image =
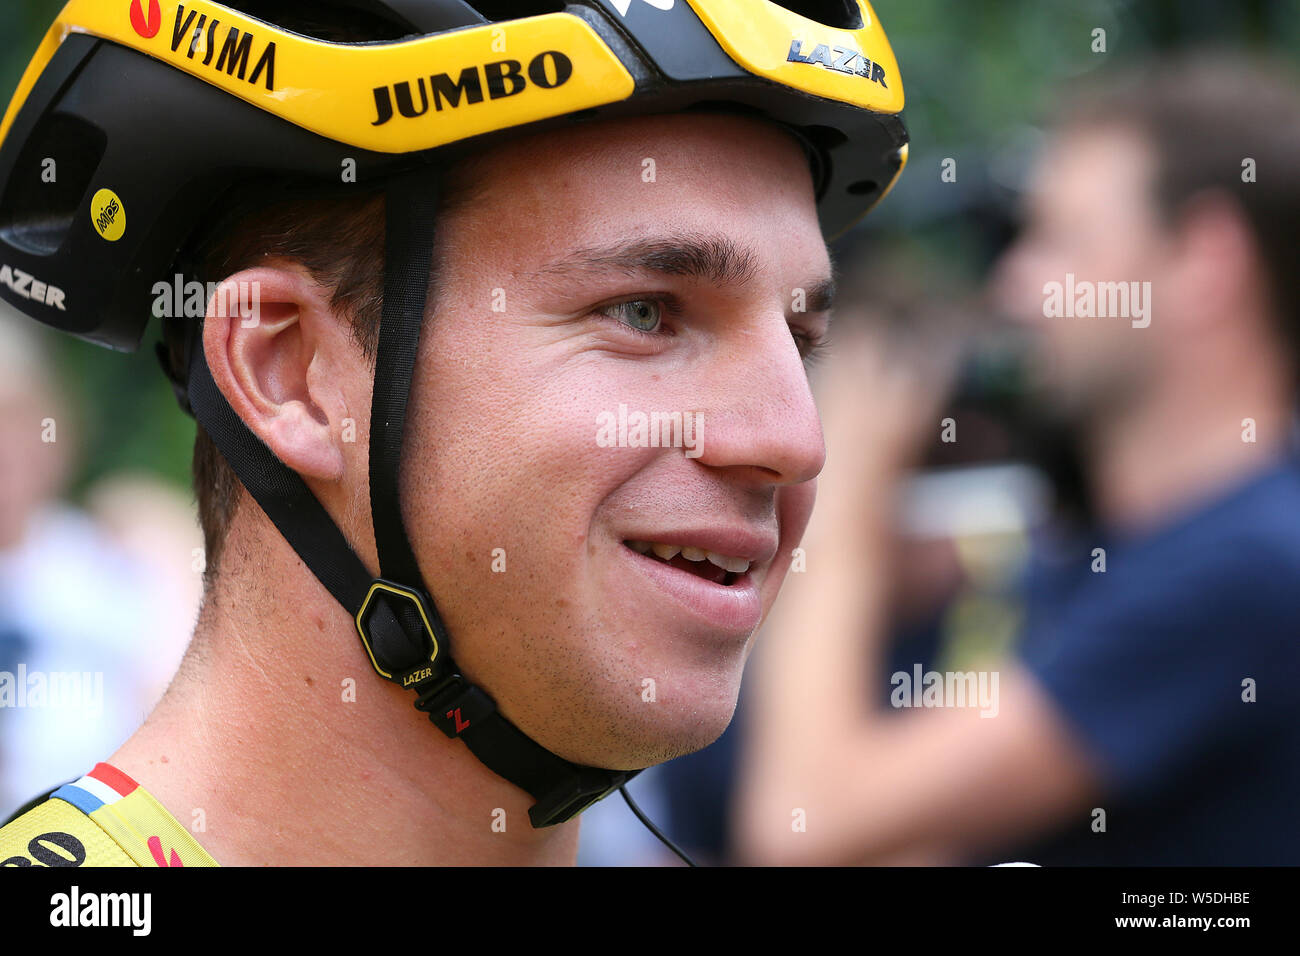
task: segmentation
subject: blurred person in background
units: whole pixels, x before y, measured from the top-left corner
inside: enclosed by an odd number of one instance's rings
[[[1291,76],[1204,52],[1111,79],[1064,104],[1038,168],[1022,236],[1000,263],[992,287],[1004,309],[1022,319],[1036,344],[1042,407],[1078,432],[1094,526],[1041,539],[1025,583],[1026,615],[1015,654],[997,665],[997,707],[913,705],[891,713],[871,706],[892,680],[882,669],[884,577],[889,540],[901,478],[937,425],[938,387],[919,361],[861,333],[844,336],[819,392],[828,450],[818,504],[804,542],[808,571],[792,576],[759,644],[736,824],[743,861],[782,864],[1003,862],[1158,865],[1300,864],[1300,699],[1294,691],[1300,672],[1300,473],[1295,444],[1295,404],[1300,355],[1300,264],[1294,230],[1300,219],[1300,99]],[[1084,307],[1084,288],[1123,282],[1133,297],[1117,316]]]
[[[157,632],[156,598],[150,595],[154,582],[139,563],[86,514],[58,500],[73,463],[76,434],[66,406],[60,401],[42,345],[29,326],[5,314],[0,315],[0,821],[34,796],[80,774],[106,751],[118,746],[137,727],[160,691],[158,644],[141,639]],[[137,515],[137,526],[148,522],[148,515]],[[170,663],[173,670],[183,645]]]
[[[126,469],[108,474],[93,483],[83,494],[86,511],[117,549],[121,549],[149,578],[150,652],[138,660],[142,704],[141,717],[159,700],[179,668],[194,627],[202,596],[202,573],[205,568],[202,532],[198,524],[194,499],[171,483],[146,471]]]

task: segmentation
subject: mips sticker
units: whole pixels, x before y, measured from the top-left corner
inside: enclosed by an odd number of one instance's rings
[[[92,222],[99,235],[107,241],[117,241],[123,236],[126,226],[126,219],[123,204],[115,192],[107,188],[102,188],[97,191],[92,199],[90,212]]]

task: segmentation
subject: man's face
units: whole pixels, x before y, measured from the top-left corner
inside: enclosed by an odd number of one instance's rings
[[[739,117],[701,115],[631,119],[543,135],[493,151],[473,166],[481,197],[441,224],[444,260],[437,310],[422,339],[403,477],[407,525],[464,673],[494,695],[506,716],[545,747],[580,763],[631,769],[690,752],[716,740],[733,714],[751,636],[774,600],[809,515],[825,449],[800,349],[826,332],[830,261],[820,232],[807,160],[794,141],[775,127]],[[645,545],[710,551],[734,569],[728,573],[694,550],[665,562]]]
[[[1153,156],[1140,135],[1118,127],[1089,127],[1061,132],[1050,142],[1038,164],[1028,198],[1024,232],[996,269],[994,290],[1003,309],[1031,329],[1038,351],[1036,369],[1050,396],[1071,416],[1090,419],[1129,399],[1141,385],[1150,368],[1152,343],[1159,330],[1153,326],[1134,327],[1134,317],[1119,315],[1083,317],[1077,292],[1088,284],[1116,283],[1149,282],[1157,288],[1157,273],[1162,267],[1162,233],[1152,195]],[[1048,282],[1060,284],[1065,314],[1046,314]],[[1072,273],[1075,295],[1070,297],[1067,275]],[[1067,310],[1070,298],[1074,298],[1075,314]]]

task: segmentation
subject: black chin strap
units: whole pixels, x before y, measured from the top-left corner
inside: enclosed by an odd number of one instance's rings
[[[369,462],[372,515],[381,575],[374,579],[298,474],[285,466],[241,421],[214,383],[200,341],[191,341],[188,399],[194,414],[254,499],[315,576],[356,621],[358,634],[378,675],[416,692],[415,704],[447,737],[460,737],[483,764],[536,798],[528,814],[535,829],[564,822],[621,786],[641,771],[615,771],[572,764],[539,745],[501,715],[492,699],[458,673],[444,623],[423,581],[401,517],[399,471],[406,407],[418,350],[431,266],[438,191],[437,171],[422,170],[391,179],[386,192],[385,288],[372,407]]]

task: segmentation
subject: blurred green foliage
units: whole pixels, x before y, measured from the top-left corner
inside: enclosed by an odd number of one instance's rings
[[[906,118],[912,138],[909,171],[886,203],[871,218],[872,228],[891,241],[975,277],[986,264],[980,232],[988,227],[976,215],[962,217],[960,207],[935,208],[934,172],[945,157],[977,158],[976,168],[1012,178],[1033,139],[1035,117],[1054,87],[1115,60],[1131,61],[1170,48],[1208,43],[1266,50],[1295,59],[1300,48],[1300,0],[994,0],[876,0],[874,7],[885,26],[901,66],[907,97]],[[69,397],[76,403],[85,445],[72,495],[103,474],[124,468],[145,469],[187,486],[194,423],[178,409],[151,350],[153,332],[135,354],[113,353],[62,335],[48,338]],[[38,41],[62,5],[61,0],[8,0],[0,5],[0,34],[7,39],[0,57],[0,91],[13,91]],[[1105,29],[1107,52],[1102,56],[1092,51],[1093,29]]]

